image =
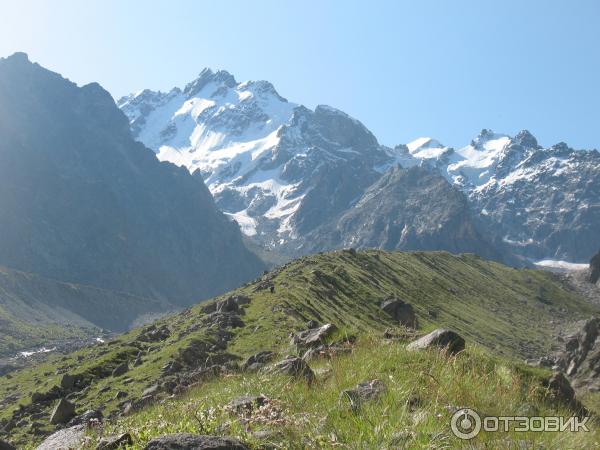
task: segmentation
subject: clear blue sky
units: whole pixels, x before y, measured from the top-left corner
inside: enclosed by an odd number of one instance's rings
[[[365,123],[385,145],[404,143],[422,135],[435,137],[448,145],[463,146],[484,127],[511,134],[528,127],[545,146],[563,140],[576,148],[600,148],[600,0],[532,1],[441,0],[437,1],[267,0],[216,1],[86,0],[17,0],[0,2],[0,57],[22,50],[30,54],[30,58],[80,84],[97,80],[116,97],[144,88],[167,90],[192,80],[203,67],[227,69],[239,80],[269,79],[284,97],[311,107],[324,102],[347,112]]]

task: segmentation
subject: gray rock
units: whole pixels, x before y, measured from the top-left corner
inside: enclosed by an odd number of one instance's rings
[[[233,438],[227,437],[211,436],[197,435],[186,433],[178,433],[180,434],[167,435],[154,439],[147,444],[144,450],[250,450],[247,446],[238,440]]]
[[[97,445],[96,450],[115,450],[119,448],[123,447],[127,445],[133,445],[133,441],[129,433],[122,433],[124,434],[113,435],[102,438]]]
[[[102,414],[101,410],[97,409],[98,410],[87,410],[82,414],[75,417],[69,421],[68,426],[71,427],[77,425],[87,425],[92,422],[102,422],[103,418],[103,414]]]
[[[73,450],[82,448],[82,446],[86,432],[85,426],[81,425],[78,425],[73,427],[60,430],[51,435],[47,438],[38,446],[36,450],[53,450],[64,449]]]
[[[315,377],[314,373],[307,363],[303,359],[296,357],[289,357],[273,365],[274,372],[278,373],[292,376],[296,378],[304,378],[310,383],[314,381]]]
[[[324,340],[334,332],[337,328],[332,324],[326,324],[320,327],[303,331],[293,336],[292,340],[292,344],[300,346],[305,347],[317,346],[324,343]]]
[[[204,326],[210,327],[214,327],[220,329],[243,327],[244,323],[241,318],[237,314],[229,312],[215,312],[208,315],[201,320]]]
[[[260,407],[264,405],[268,402],[268,398],[262,396],[244,396],[238,397],[234,399],[228,403],[227,408],[238,413],[250,412],[256,408]]]
[[[397,298],[388,298],[381,303],[381,309],[391,316],[396,321],[402,325],[412,328],[417,328],[417,319],[413,309],[412,305],[408,304]]]
[[[127,392],[123,391],[117,391],[117,393],[115,395],[115,399],[121,399],[126,398],[129,394]]]
[[[352,409],[357,410],[363,402],[377,399],[387,389],[384,383],[381,380],[375,379],[360,383],[355,388],[342,391],[341,396],[349,400]]]
[[[60,386],[65,390],[69,390],[73,388],[77,379],[77,378],[73,376],[68,374],[64,374],[61,378],[60,382]]]
[[[570,383],[563,373],[557,372],[552,375],[545,383],[546,387],[547,387],[552,398],[562,403],[567,405],[572,404],[575,399],[575,392]]]
[[[160,388],[159,385],[154,385],[144,390],[141,397],[152,396],[159,392]]]
[[[145,328],[143,332],[138,336],[137,340],[143,342],[159,342],[164,340],[168,338],[171,333],[168,327],[165,325],[158,327],[154,325],[149,325],[151,326]]]
[[[263,351],[249,357],[244,363],[242,367],[243,370],[255,370],[261,367],[272,360],[274,356],[274,353],[269,351]]]
[[[53,411],[51,415],[50,422],[52,424],[61,424],[66,423],[76,415],[75,410],[75,406],[66,399],[61,399],[56,406]]]
[[[420,350],[435,347],[447,350],[449,354],[455,354],[461,351],[465,348],[465,342],[463,338],[453,331],[445,329],[438,329],[414,341],[407,346],[407,349],[412,350]]]
[[[112,371],[112,376],[114,377],[118,377],[123,375],[129,371],[129,367],[127,362],[124,362],[120,364]]]

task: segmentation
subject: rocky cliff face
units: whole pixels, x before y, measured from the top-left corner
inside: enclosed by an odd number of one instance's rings
[[[261,263],[244,248],[237,225],[218,211],[208,190],[200,177],[192,177],[187,170],[157,160],[153,153],[132,138],[127,119],[117,107],[109,94],[96,83],[81,87],[29,61],[24,53],[0,60],[0,248],[0,264],[60,280],[80,283],[147,296],[165,298],[182,305],[222,292],[252,278],[261,268]]]
[[[382,175],[352,206],[306,237],[302,250],[316,251],[322,247],[328,248],[353,247],[382,248],[388,250],[445,250],[456,253],[467,252],[475,253],[491,259],[503,258],[493,244],[482,236],[471,213],[465,196],[435,171],[424,167],[413,167],[407,170],[398,166],[392,168]]]

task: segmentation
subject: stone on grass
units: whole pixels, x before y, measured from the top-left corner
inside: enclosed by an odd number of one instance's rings
[[[82,414],[75,417],[69,421],[68,426],[83,425],[87,425],[93,422],[103,422],[103,415],[100,409],[96,410],[87,410]]]
[[[420,350],[435,347],[446,350],[450,354],[455,354],[461,351],[465,348],[465,342],[463,338],[455,332],[447,329],[438,329],[414,341],[407,346],[407,349],[412,350]]]
[[[396,321],[400,324],[412,328],[417,328],[417,319],[413,309],[412,305],[408,304],[397,298],[389,298],[384,300],[380,306],[382,310],[388,314]]]
[[[78,425],[76,426],[60,430],[54,433],[44,440],[35,450],[46,450],[69,449],[78,449],[82,448],[86,433],[86,427],[83,425]]]
[[[75,416],[75,406],[67,400],[63,398],[58,403],[54,409],[51,416],[50,421],[51,424],[61,424],[66,423]]]
[[[358,409],[363,402],[377,399],[380,395],[386,391],[386,386],[381,380],[375,379],[371,380],[365,381],[357,385],[355,388],[342,391],[341,396],[349,400],[352,409]]]
[[[289,357],[275,364],[274,369],[275,372],[278,373],[292,376],[296,378],[305,378],[309,383],[314,381],[315,377],[314,373],[309,366],[303,359],[296,357]]]
[[[265,364],[271,361],[274,357],[274,353],[270,351],[262,351],[258,353],[249,357],[242,366],[243,370],[256,370],[260,368]]]
[[[317,346],[324,343],[324,340],[334,332],[337,328],[332,324],[326,324],[321,327],[310,329],[300,332],[293,336],[292,340],[292,344],[305,347]]]
[[[112,372],[112,376],[114,377],[118,377],[122,375],[123,375],[129,371],[129,367],[127,362],[126,362],[119,364]]]
[[[96,450],[116,450],[127,445],[134,445],[130,434],[128,433],[122,433],[124,434],[113,435],[102,438],[97,445]]]
[[[227,437],[198,435],[186,433],[180,433],[160,437],[152,440],[147,444],[144,450],[250,450],[247,446],[235,438]]]
[[[60,385],[63,389],[68,390],[72,389],[74,386],[76,381],[76,377],[73,376],[68,374],[64,374],[61,379],[60,381]]]
[[[261,395],[262,396],[244,396],[238,397],[229,402],[227,406],[228,409],[237,413],[251,412],[251,411],[264,405],[268,402],[267,398]]]

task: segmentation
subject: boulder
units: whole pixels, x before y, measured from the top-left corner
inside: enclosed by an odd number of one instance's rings
[[[145,328],[142,333],[138,336],[137,340],[143,342],[159,342],[169,338],[171,333],[168,327],[164,325],[158,327],[155,325],[151,325]]]
[[[120,364],[112,371],[112,376],[114,377],[118,377],[123,375],[129,371],[129,367],[127,362],[124,362]]]
[[[151,386],[143,391],[142,393],[142,397],[151,396],[153,396],[158,393],[160,389],[159,385],[156,384],[156,385]]]
[[[242,367],[243,370],[256,370],[260,368],[273,359],[275,353],[268,351],[263,351],[249,357],[244,363]]]
[[[407,349],[412,350],[420,350],[435,347],[445,349],[450,354],[455,354],[461,351],[465,348],[465,342],[463,338],[455,332],[447,329],[438,329],[414,341],[407,346]]]
[[[103,418],[103,414],[102,414],[101,410],[97,409],[98,410],[87,410],[82,414],[75,417],[69,421],[68,425],[69,427],[77,425],[87,425],[93,422],[102,422]]]
[[[82,425],[79,425],[61,430],[60,430],[51,435],[42,442],[35,450],[46,450],[69,449],[78,449],[82,448],[86,433],[86,428]]]
[[[315,377],[314,373],[307,363],[303,359],[296,357],[289,357],[275,364],[273,368],[274,372],[278,373],[292,376],[296,378],[305,378],[309,383],[314,381]]]
[[[241,318],[236,313],[228,312],[218,312],[218,311],[208,315],[202,319],[202,324],[205,326],[220,329],[243,327],[245,325]]]
[[[66,423],[75,416],[75,406],[67,400],[63,398],[58,403],[51,414],[50,423],[55,425],[58,424],[62,424]]]
[[[122,433],[124,434],[110,435],[112,436],[103,437],[99,442],[95,450],[115,450],[128,445],[130,446],[133,445],[133,441],[129,433]]]
[[[380,395],[386,391],[386,385],[381,380],[375,379],[373,380],[365,381],[357,385],[355,388],[342,391],[341,397],[346,398],[349,400],[351,408],[354,410],[358,409],[363,402],[377,399]]]
[[[77,380],[77,378],[73,376],[68,374],[64,374],[61,378],[60,383],[61,388],[68,390],[73,389]]]
[[[546,388],[547,388],[552,399],[563,404],[570,405],[575,401],[575,392],[570,383],[563,373],[557,372],[544,382]]]
[[[303,347],[308,347],[317,346],[324,343],[324,340],[334,332],[337,328],[332,324],[326,324],[320,327],[306,330],[299,333],[293,336],[292,341],[292,345],[297,345]]]
[[[380,307],[384,311],[400,324],[412,328],[417,328],[417,319],[413,309],[412,305],[408,304],[397,298],[388,298],[381,303]]]
[[[178,433],[180,434],[167,435],[151,440],[146,446],[144,450],[250,450],[247,446],[235,438],[228,437],[212,436],[198,435],[186,433]]]
[[[251,412],[256,408],[258,408],[264,405],[268,402],[268,398],[262,396],[244,396],[238,397],[230,401],[227,406],[228,409],[237,413]]]
[[[8,442],[0,439],[0,450],[16,450],[16,447],[13,446]]]

